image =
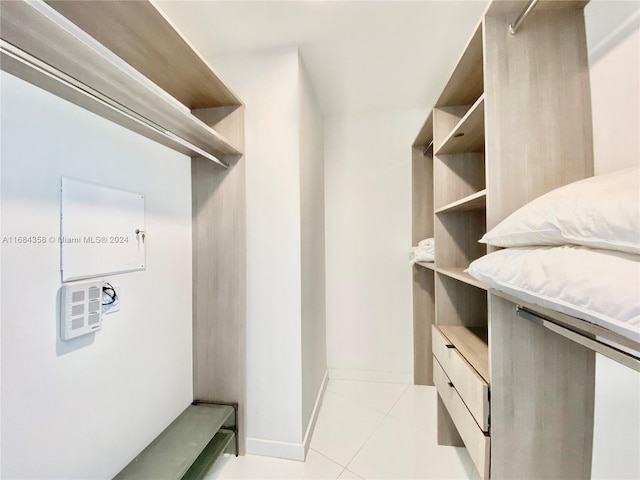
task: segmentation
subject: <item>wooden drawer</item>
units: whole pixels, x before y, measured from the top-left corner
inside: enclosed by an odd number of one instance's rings
[[[432,344],[433,353],[460,396],[481,430],[485,432],[489,432],[489,386],[485,381],[465,359],[455,347],[448,340],[437,327],[433,325]]]
[[[434,382],[438,392],[467,449],[472,460],[483,479],[489,479],[490,453],[490,437],[480,429],[459,395],[456,390],[450,384],[450,380],[445,373],[437,359],[438,358],[434,358],[434,370],[433,372]]]

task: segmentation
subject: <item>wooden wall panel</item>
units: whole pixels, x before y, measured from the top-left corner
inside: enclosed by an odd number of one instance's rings
[[[491,229],[515,210],[537,197],[559,186],[593,175],[593,148],[589,75],[583,10],[542,10],[535,9],[517,35],[510,35],[507,29],[514,15],[490,15],[485,18],[485,118],[487,173],[487,229]]]
[[[490,294],[491,395],[492,479],[591,479],[595,375],[595,352],[516,315],[516,304]]]
[[[194,366],[194,400],[238,402],[240,406],[239,425],[240,451],[244,454],[245,434],[244,424],[246,401],[246,227],[245,174],[244,159],[240,158],[231,169],[226,170],[206,159],[194,157],[192,164],[193,230],[193,344]]]

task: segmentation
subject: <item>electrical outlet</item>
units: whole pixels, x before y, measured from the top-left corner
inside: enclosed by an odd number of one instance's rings
[[[121,287],[119,284],[115,284],[111,283],[115,291],[116,295],[114,303],[108,305],[104,305],[111,302],[111,298],[103,291],[102,301],[103,305],[102,310],[103,314],[107,314],[114,313],[120,311],[121,295]]]

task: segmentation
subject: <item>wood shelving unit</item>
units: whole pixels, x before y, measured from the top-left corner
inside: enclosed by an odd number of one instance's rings
[[[511,2],[495,1],[491,3],[471,37],[419,136],[422,141],[430,136],[424,129],[433,126],[432,176],[414,177],[414,220],[432,210],[435,245],[435,272],[432,282],[421,282],[421,297],[432,302],[435,313],[415,308],[415,270],[414,275],[414,325],[431,321],[450,344],[444,350],[437,337],[433,337],[433,348],[439,351],[438,362],[433,364],[438,385],[438,440],[439,444],[465,446],[482,478],[486,478],[535,478],[588,478],[580,468],[569,467],[542,445],[535,448],[544,453],[522,471],[522,462],[513,460],[514,444],[525,444],[520,451],[530,452],[531,447],[520,432],[538,429],[534,418],[521,419],[521,429],[512,428],[513,417],[524,414],[510,407],[512,399],[505,385],[523,383],[508,376],[510,360],[502,358],[500,348],[506,342],[493,324],[489,333],[491,294],[484,284],[464,272],[471,262],[487,253],[487,246],[477,243],[483,234],[518,208],[555,188],[593,173],[589,92],[584,72],[588,70],[583,13],[584,1],[557,2],[542,0],[517,35],[508,34],[509,25],[528,3],[524,1]],[[552,461],[560,465],[553,475],[540,474],[535,467]],[[423,199],[429,189],[434,193],[429,206],[416,206],[416,190]],[[579,442],[564,438],[577,456],[583,455]],[[420,268],[422,277],[431,276],[432,270]],[[414,339],[414,345],[423,345],[422,339]],[[539,65],[545,65],[544,73],[540,73]],[[511,343],[525,340],[510,338]]]

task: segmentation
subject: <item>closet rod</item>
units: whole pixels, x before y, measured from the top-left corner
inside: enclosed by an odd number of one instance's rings
[[[0,39],[0,53],[15,60],[37,72],[65,86],[90,98],[94,101],[112,110],[168,139],[180,144],[195,153],[216,163],[229,170],[230,165],[207,152],[140,115],[70,76],[9,43],[4,40]]]
[[[538,2],[540,0],[531,0],[527,6],[526,6],[515,20],[509,27],[509,31],[511,35],[515,35]]]
[[[428,145],[423,152],[423,155],[426,155],[429,150],[432,149],[433,145],[433,139]]]
[[[546,318],[519,305],[515,307],[517,315],[537,325],[548,329],[562,336],[609,358],[640,373],[640,359],[637,353],[632,353],[621,349],[603,342],[595,338],[590,338],[580,333],[560,325],[547,318]]]

